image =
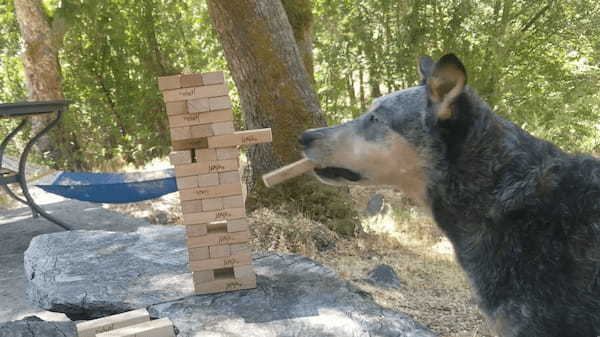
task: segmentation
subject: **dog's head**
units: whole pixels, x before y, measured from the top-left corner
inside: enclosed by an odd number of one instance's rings
[[[355,120],[337,126],[307,130],[301,135],[300,142],[304,147],[305,156],[317,164],[315,172],[319,179],[328,184],[352,184],[389,185],[397,187],[417,201],[424,201],[427,182],[425,168],[430,165],[436,153],[436,126],[440,120],[448,120],[452,118],[455,100],[463,93],[467,79],[465,68],[456,56],[448,54],[435,63],[430,57],[422,57],[419,61],[419,71],[421,75],[421,85],[396,92],[377,98],[367,112]]]

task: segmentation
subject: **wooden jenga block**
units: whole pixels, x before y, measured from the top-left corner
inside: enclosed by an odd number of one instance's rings
[[[270,142],[272,141],[271,128],[266,128],[268,129],[263,129],[242,131],[236,132],[233,134],[227,135],[223,135],[208,137],[208,144],[209,148],[230,147],[237,145],[247,145]]]
[[[315,168],[315,164],[306,158],[304,158],[295,162],[282,167],[276,170],[266,174],[262,176],[263,181],[266,187],[271,187],[282,182],[292,178],[300,175],[310,170]]]
[[[201,200],[202,204],[202,211],[212,211],[219,210],[224,208],[224,199],[222,198],[213,198],[209,199],[205,199]]]
[[[171,139],[174,140],[186,140],[191,138],[191,134],[190,127],[186,126],[182,126],[184,127],[179,127],[171,128],[170,131]]]
[[[204,187],[218,185],[219,183],[219,174],[221,173],[213,173],[209,174],[206,174],[198,175],[197,178],[198,187]]]
[[[232,184],[241,183],[240,178],[239,172],[237,171],[229,171],[231,172],[226,172],[218,173],[219,177],[219,183],[222,184]]]
[[[202,271],[196,271],[192,273],[193,275],[193,280],[195,284],[198,283],[204,283],[212,281],[214,281],[214,274],[213,270],[206,270]]]
[[[234,267],[234,275],[236,279],[250,277],[255,275],[254,271],[251,265],[247,265],[245,266],[240,266]]]
[[[217,160],[216,150],[214,149],[196,149],[195,152],[195,157],[197,162],[208,161],[212,161]]]
[[[202,112],[174,115],[169,116],[169,123],[170,127],[174,127],[189,126],[221,122],[232,121],[233,119],[233,113],[231,109],[225,109],[223,110],[218,110],[207,112]]]
[[[187,106],[187,102],[183,101],[178,101],[180,102],[172,102],[166,103],[166,110],[168,115],[176,115],[187,114],[188,112]]]
[[[215,211],[200,212],[200,213],[183,214],[183,224],[186,225],[201,224],[216,221],[224,220],[241,218],[246,216],[245,208],[233,208],[229,209],[223,209]]]
[[[200,282],[194,284],[195,290],[197,294],[205,294],[222,292],[233,291],[256,288],[256,276],[240,279],[224,279],[216,280],[209,282]]]
[[[249,227],[249,226],[248,222],[246,218],[239,218],[241,219],[236,219],[228,220],[227,223],[227,232],[235,232],[248,231]]]
[[[180,76],[180,85],[182,88],[203,86],[202,75],[200,74],[183,74],[181,75]]]
[[[219,135],[230,134],[235,132],[234,126],[232,121],[227,121],[229,122],[223,122],[215,123],[211,124],[212,131],[213,135]]]
[[[189,261],[202,260],[208,259],[210,258],[209,247],[198,247],[196,248],[192,248],[188,249],[188,259]]]
[[[212,97],[208,99],[210,108],[211,111],[216,110],[228,109],[232,107],[232,104],[230,99],[229,96],[221,96],[219,97]]]
[[[205,247],[215,245],[222,245],[227,244],[231,245],[235,244],[246,243],[250,240],[250,235],[248,230],[243,232],[227,233],[220,233],[208,234],[200,236],[189,236],[188,234],[187,241],[188,247],[192,248],[201,247]]]
[[[190,130],[191,138],[197,138],[208,137],[213,135],[213,131],[210,125],[208,124],[203,124],[201,125],[195,125],[190,127]]]
[[[184,214],[188,214],[199,213],[203,211],[203,207],[202,200],[189,200],[187,201],[181,201],[182,211]]]
[[[219,71],[217,72],[212,72],[202,73],[202,77],[204,85],[211,85],[224,83],[224,76],[223,72]]]
[[[187,150],[188,151],[183,150],[185,151],[175,151],[170,153],[169,156],[170,161],[172,165],[188,164],[192,163],[192,155],[191,151]]]
[[[180,75],[172,75],[174,76],[169,76],[159,77],[159,90],[161,91],[168,90],[177,89],[181,88],[180,79]]]
[[[189,100],[187,102],[187,111],[190,113],[197,113],[206,112],[210,111],[210,107],[208,98],[201,98],[197,99]]]
[[[208,225],[206,224],[194,224],[196,225],[186,226],[186,233],[188,238],[207,235],[208,231]]]
[[[250,248],[247,243],[241,243],[237,244],[231,244],[230,247],[230,251],[231,255],[242,254],[250,254],[251,252]]]
[[[197,148],[207,148],[208,146],[207,138],[203,137],[201,138],[194,138],[179,140],[172,140],[171,143],[173,150],[179,151],[180,150],[189,150]]]
[[[210,246],[209,249],[210,259],[216,258],[230,256],[230,246],[228,245],[218,245],[216,246]]]
[[[175,167],[175,172],[176,176],[180,177],[194,175],[232,171],[238,170],[239,164],[237,159],[229,159],[231,160],[211,161],[203,161],[190,164],[186,164],[180,165]]]
[[[217,158],[218,160],[233,159],[238,158],[239,156],[239,151],[237,147],[226,147],[224,148],[218,148],[214,150],[216,150]]]
[[[244,202],[243,196],[241,194],[239,195],[231,196],[222,198],[222,207],[226,209],[229,208],[241,208],[245,207]]]
[[[114,330],[102,333],[96,335],[96,337],[175,337],[175,334],[173,324],[168,318],[159,319],[124,327]]]
[[[182,201],[189,200],[193,200],[213,198],[229,196],[234,195],[238,195],[242,193],[242,188],[239,182],[236,184],[224,184],[212,186],[204,187],[200,187],[192,189],[184,190],[180,190],[180,198]]]
[[[190,261],[190,270],[194,272],[199,271],[205,270],[209,270],[239,266],[248,265],[252,263],[251,255],[247,254],[238,254],[224,257],[201,260]]]
[[[114,330],[125,326],[134,325],[139,323],[146,322],[150,320],[149,314],[145,308],[132,311],[83,322],[76,325],[77,333],[79,337],[96,337],[96,335],[101,333]]]
[[[199,187],[198,186],[198,177],[196,176],[188,176],[184,177],[176,177],[176,181],[178,190],[190,189]]]
[[[228,87],[224,84],[219,84],[215,85],[208,85],[196,87],[176,89],[172,90],[166,90],[162,92],[165,102],[171,102],[189,100],[200,98],[205,98],[223,96],[228,95]]]

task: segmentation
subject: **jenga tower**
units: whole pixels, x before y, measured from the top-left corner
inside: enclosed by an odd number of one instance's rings
[[[271,142],[271,129],[265,129],[235,132],[232,120],[233,116],[227,87],[222,71],[200,74],[178,75],[159,78],[159,87],[163,94],[169,119],[173,152],[169,156],[174,167],[183,213],[183,222],[186,226],[189,261],[189,267],[193,274],[195,293],[202,294],[256,288],[256,277],[252,268],[251,252],[248,245],[249,235],[239,170],[239,151],[237,146]]]

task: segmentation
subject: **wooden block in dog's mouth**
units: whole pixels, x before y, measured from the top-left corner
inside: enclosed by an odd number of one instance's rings
[[[306,158],[302,159],[282,167],[276,170],[266,174],[262,176],[263,181],[266,187],[271,187],[273,186],[300,175],[315,168],[316,166],[313,162]]]

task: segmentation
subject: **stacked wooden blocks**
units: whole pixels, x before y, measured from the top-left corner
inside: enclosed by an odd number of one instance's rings
[[[83,322],[76,325],[77,333],[78,337],[175,337],[175,331],[172,322],[167,318],[151,320],[148,312],[145,308],[136,310]]]
[[[250,238],[239,171],[238,146],[271,142],[271,129],[264,129],[235,132],[228,89],[222,72],[206,73],[161,77],[158,82],[166,104],[170,127],[173,151],[169,157],[174,166],[186,229],[190,270],[193,274],[195,293],[202,294],[256,288],[256,277],[251,265],[251,254],[248,244]]]

